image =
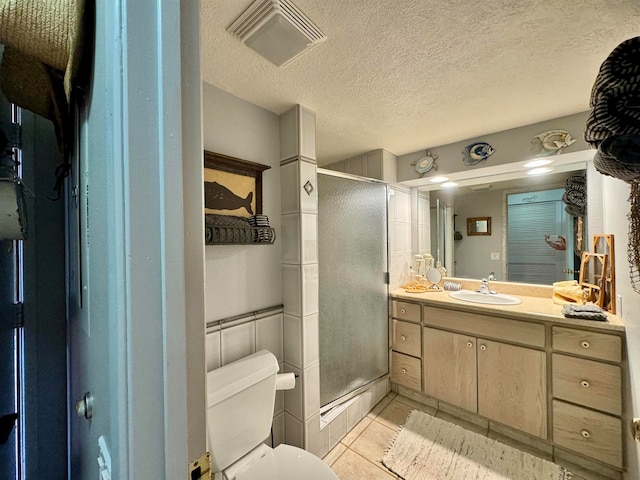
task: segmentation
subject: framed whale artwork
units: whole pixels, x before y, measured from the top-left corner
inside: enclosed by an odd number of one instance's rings
[[[270,168],[269,166],[256,163],[209,151],[204,151],[204,192],[205,214],[227,215],[241,217],[248,217],[262,213],[262,172]]]

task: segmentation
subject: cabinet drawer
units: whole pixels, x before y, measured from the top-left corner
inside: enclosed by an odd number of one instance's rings
[[[421,357],[421,338],[420,334],[421,330],[421,325],[402,321],[394,319],[393,322],[393,331],[392,346],[393,350],[417,357]]]
[[[392,316],[399,319],[406,320],[414,321],[419,323],[421,319],[420,314],[421,306],[418,304],[394,300],[392,303]]]
[[[617,415],[621,415],[621,381],[621,370],[619,366],[553,353],[552,359],[553,397],[569,401]]]
[[[424,306],[424,325],[440,327],[447,329],[456,330],[473,335],[509,341],[537,347],[545,347],[545,327],[541,324],[495,317],[479,314]]]
[[[622,358],[622,348],[621,337],[615,335],[554,326],[552,329],[553,349],[559,351],[575,354],[592,358],[606,360],[614,362],[621,362]]]
[[[412,357],[396,352],[392,352],[391,364],[391,381],[408,387],[417,390],[421,390],[421,360],[417,358]]]
[[[553,440],[556,445],[565,447],[579,453],[602,461],[615,467],[622,468],[622,427],[620,419],[580,407],[567,404],[557,400],[553,400]]]

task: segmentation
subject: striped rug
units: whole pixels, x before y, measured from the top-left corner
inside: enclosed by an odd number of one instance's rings
[[[396,435],[381,461],[388,469],[404,480],[467,480],[570,480],[572,475],[560,466],[461,427],[434,417],[418,410],[413,410],[408,417],[405,424]]]

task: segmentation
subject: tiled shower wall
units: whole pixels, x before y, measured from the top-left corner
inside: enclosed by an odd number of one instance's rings
[[[278,191],[264,190],[265,202],[277,195],[281,205],[281,226],[278,232],[282,263],[281,273],[273,274],[273,281],[281,281],[283,309],[253,314],[248,318],[220,324],[211,322],[206,337],[207,371],[266,348],[276,355],[282,370],[298,374],[295,390],[277,392],[273,429],[273,445],[285,443],[303,447],[322,458],[389,390],[388,378],[384,378],[372,385],[321,425],[319,398],[317,233],[317,207],[315,165],[315,114],[297,105],[290,117],[281,116],[280,135],[290,127],[304,127],[280,146],[281,167],[267,171],[279,174]],[[411,259],[409,190],[403,187],[393,187],[392,209],[390,213],[390,240],[395,246],[389,251],[398,261],[398,269],[390,265],[392,277],[404,271]],[[266,247],[233,246],[226,249],[231,257],[223,256],[222,248],[210,247],[209,278],[214,289],[220,275],[239,275],[231,269],[231,261],[244,272],[248,267],[243,260],[246,251],[261,254]],[[225,102],[227,115],[235,110],[244,123],[250,122],[265,130],[260,136],[277,133],[270,122],[268,113],[211,87],[204,92],[218,103]],[[217,126],[206,137],[218,139],[210,149],[227,151],[224,135],[225,122],[215,116],[216,109],[208,109],[204,123]],[[209,317],[220,318],[220,313],[234,314],[238,311],[219,311],[220,295],[211,293]],[[309,179],[314,189],[307,195],[304,185]],[[236,290],[234,302],[243,301]],[[269,209],[270,220],[276,220],[274,212]],[[247,304],[246,312],[251,310],[251,304]],[[217,268],[219,264],[224,267],[224,272]],[[276,288],[269,285],[270,292]]]
[[[402,285],[406,281],[405,277],[409,267],[412,263],[411,220],[411,193],[410,189],[399,185],[391,185],[391,192],[389,204],[389,232],[390,286],[392,289]]]

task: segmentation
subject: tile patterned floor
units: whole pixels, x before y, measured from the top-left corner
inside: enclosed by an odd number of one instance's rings
[[[488,431],[474,424],[469,423],[403,396],[391,392],[377,404],[371,412],[358,423],[324,459],[341,480],[361,480],[366,479],[378,480],[399,479],[380,463],[385,450],[399,428],[413,409],[417,409],[481,434],[491,436]],[[580,472],[580,476],[573,475],[573,480],[606,480],[599,475],[588,472]]]

